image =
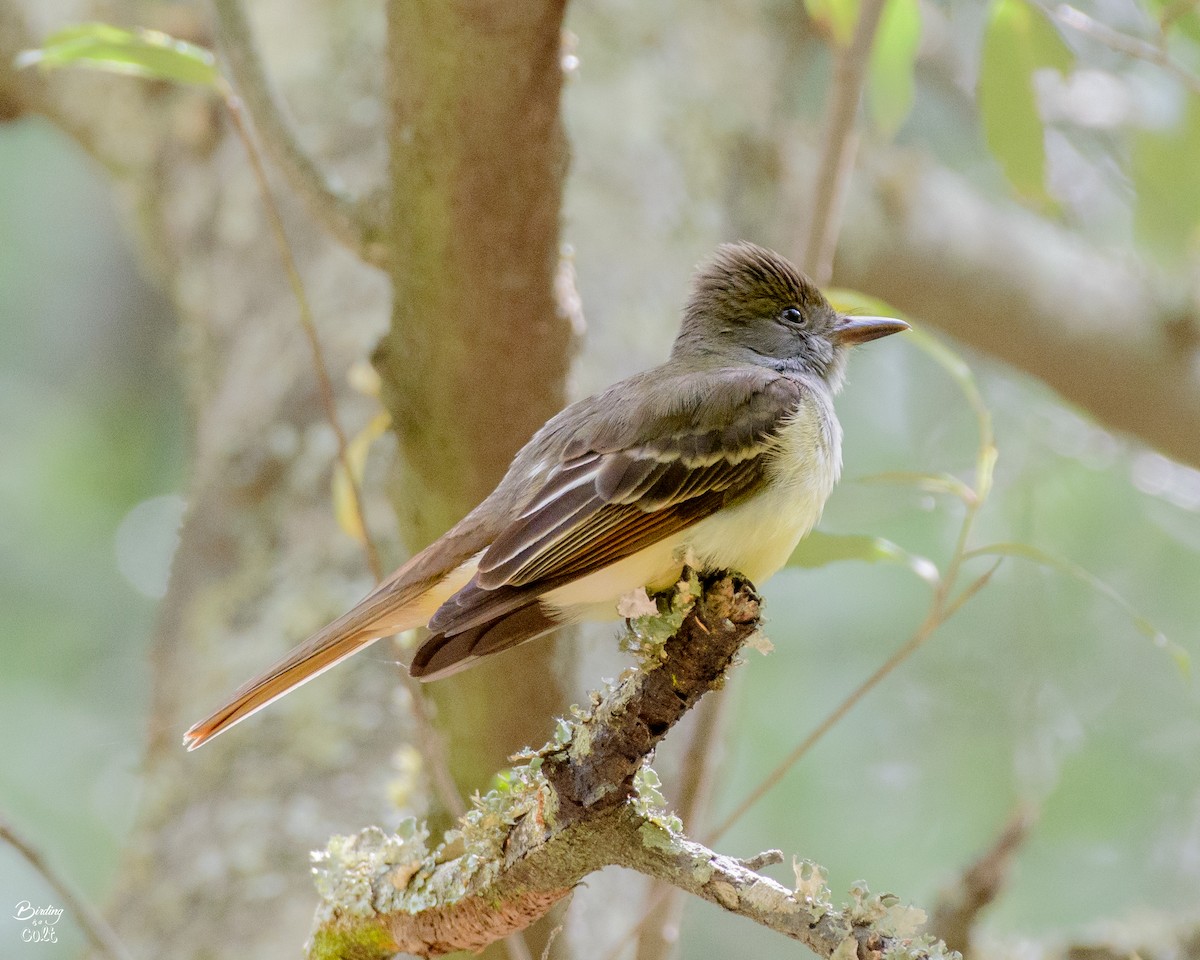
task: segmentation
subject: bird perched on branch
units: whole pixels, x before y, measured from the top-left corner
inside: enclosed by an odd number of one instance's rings
[[[668,361],[565,408],[543,426],[517,455],[496,489],[450,531],[405,563],[351,610],[303,643],[184,734],[190,750],[381,637],[426,625],[430,631],[408,668],[420,680],[435,680],[576,620],[617,618],[618,601],[638,590],[662,590],[677,580],[684,566],[739,571],[757,584],[776,572],[818,520],[841,469],[841,430],[833,409],[849,347],[907,329],[900,319],[839,315],[813,284],[783,257],[750,243],[724,244],[698,272]]]

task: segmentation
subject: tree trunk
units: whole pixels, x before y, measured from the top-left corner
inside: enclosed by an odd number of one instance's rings
[[[191,755],[180,747],[182,730],[247,677],[359,598],[371,585],[360,547],[335,524],[329,487],[336,446],[316,389],[311,358],[244,150],[214,100],[196,91],[91,73],[8,74],[12,52],[37,43],[16,4],[4,5],[1,82],[5,115],[45,112],[121,175],[138,216],[145,248],[179,307],[181,360],[194,429],[189,509],[153,649],[155,683],[143,802],[110,913],[134,956],[154,956],[168,943],[174,956],[297,957],[316,902],[306,857],[332,834],[423,812],[428,798],[395,764],[396,751],[414,738],[392,651],[380,645]],[[277,190],[349,434],[369,421],[376,402],[347,388],[347,368],[375,353],[400,446],[399,532],[378,492],[366,511],[390,561],[434,537],[488,492],[515,450],[562,404],[571,335],[554,297],[565,145],[559,121],[561,3],[514,12],[504,3],[394,5],[387,42],[370,16],[347,16],[343,3],[298,13],[291,4],[263,1],[250,10],[268,72],[286,92],[303,141],[346,182],[366,187],[385,181],[381,133],[392,135],[393,247],[385,247],[395,288],[331,239],[284,187]],[[442,688],[441,699],[464,789],[480,788],[513,749],[544,736],[562,703],[545,643],[507,660],[505,680],[481,675]],[[161,28],[211,44],[208,28],[182,11],[127,2],[99,12],[80,2],[63,21],[96,19]],[[375,456],[365,488],[385,489]],[[391,91],[377,89],[385,61],[390,64]]]

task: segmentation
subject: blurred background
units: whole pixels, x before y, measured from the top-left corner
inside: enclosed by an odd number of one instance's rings
[[[164,593],[181,510],[186,470],[185,412],[176,369],[177,335],[171,305],[139,269],[130,234],[117,213],[110,183],[94,162],[48,122],[28,121],[0,126],[0,311],[0,487],[5,504],[0,522],[0,603],[4,611],[4,669],[0,671],[0,787],[5,817],[41,844],[64,872],[96,899],[107,889],[136,809],[149,692],[148,643],[157,605]],[[6,953],[53,944],[21,945],[11,905],[56,899],[7,845],[0,853]],[[61,949],[79,951],[78,933],[66,922]]]
[[[0,607],[4,612],[0,690],[0,811],[96,904],[108,898],[144,791],[139,766],[149,731],[150,639],[189,491],[189,415],[181,372],[189,347],[137,234],[137,216],[99,165],[46,119],[0,124]],[[1009,558],[979,595],[845,718],[718,845],[738,857],[772,847],[824,864],[838,896],[858,879],[927,908],[1022,807],[1037,816],[998,901],[982,920],[985,937],[1007,945],[1168,940],[1200,913],[1200,695],[1175,656],[1152,642],[1114,598],[1052,569]],[[564,101],[572,155],[564,220],[588,326],[570,381],[578,396],[659,361],[669,347],[691,267],[719,241],[745,237],[792,253],[811,177],[838,35],[838,4],[749,3],[648,5],[610,0],[570,8],[573,66]],[[1200,262],[1200,95],[1192,81],[1200,67],[1200,18],[1194,4],[1103,2],[1083,6],[1090,18],[1169,55],[1178,71],[1120,52],[1024,3],[915,2],[899,12],[919,25],[895,75],[879,65],[862,123],[864,166],[886,157],[950,172],[998,211],[1043,222],[1097,252],[1129,262],[1148,283],[1187,291]],[[1084,567],[1194,660],[1200,656],[1200,471],[1098,423],[1036,379],[929,327],[968,361],[996,425],[997,477],[972,542],[1020,541]],[[901,565],[842,563],[782,572],[763,588],[774,653],[750,654],[728,690],[729,718],[716,770],[714,823],[915,630],[928,608],[930,588]],[[887,471],[947,472],[971,481],[979,436],[957,385],[916,345],[898,337],[857,351],[838,410],[845,430],[845,478],[828,506],[821,530],[881,536],[944,568],[964,510],[955,498],[859,480]],[[699,902],[688,902],[678,931],[683,957],[794,957],[794,944]],[[72,917],[58,924],[60,946],[20,944],[9,904],[57,900],[10,847],[0,848],[0,956],[75,955],[83,944]],[[613,949],[646,902],[611,870],[575,896],[569,939]],[[1020,49],[998,34],[1012,7],[1033,18],[1024,70],[1034,99],[1042,166],[1031,160],[1018,110],[987,109],[989,83],[1006,103],[1021,99]],[[580,691],[622,668],[608,629],[599,632],[578,670]],[[332,14],[301,11],[303,23]],[[1085,292],[1094,276],[1071,278]]]

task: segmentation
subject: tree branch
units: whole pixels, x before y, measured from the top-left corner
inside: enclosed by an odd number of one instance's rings
[[[1116,52],[1154,64],[1180,80],[1193,94],[1200,95],[1200,78],[1172,59],[1166,49],[1137,37],[1122,33],[1097,20],[1070,4],[1062,3],[1050,8],[1042,8],[1047,15],[1063,25]]]
[[[218,39],[238,95],[243,101],[266,151],[283,172],[312,215],[336,237],[368,263],[383,267],[387,253],[384,241],[384,207],[369,200],[356,200],[324,174],[313,158],[301,145],[285,116],[283,106],[272,90],[253,42],[252,33],[240,0],[213,0]]]
[[[13,847],[47,883],[63,901],[98,954],[107,960],[130,960],[130,954],[106,920],[47,862],[41,852],[0,815],[0,839]]]
[[[1036,822],[1038,812],[1032,807],[1022,806],[1011,816],[989,848],[962,872],[953,885],[941,892],[928,926],[938,934],[949,948],[967,956],[972,955],[972,933],[979,916],[1004,890],[1015,858]]]
[[[427,849],[427,833],[410,822],[403,835],[389,837],[373,827],[352,838],[335,838],[317,860],[318,885],[323,897],[309,956],[321,960],[337,957],[381,958],[399,950],[427,957],[462,949],[478,949],[538,918],[589,873],[609,865],[624,866],[654,877],[802,942],[823,957],[875,958],[900,945],[912,960],[942,954],[911,929],[925,914],[858,890],[851,907],[834,909],[819,869],[798,870],[796,891],[753,871],[751,864],[723,856],[682,836],[680,823],[661,809],[656,776],[643,764],[671,727],[709,690],[718,689],[743,643],[759,629],[759,601],[750,584],[730,575],[683,580],[670,600],[659,600],[664,614],[633,625],[644,667],[630,672],[572,723],[561,722],[556,738],[513,770],[509,790],[490,792],[434,852]]]
[[[1110,427],[1131,434],[1176,459],[1200,468],[1200,290],[1194,277],[1164,277],[1133,256],[1099,251],[1076,235],[1015,206],[1004,207],[985,199],[955,173],[929,166],[909,152],[894,148],[873,154],[850,197],[835,277],[837,283],[865,290],[1040,379]]]
[[[819,286],[827,284],[831,275],[844,203],[857,152],[858,140],[856,121],[870,55],[885,0],[863,0],[851,42],[839,53],[833,80],[820,156],[811,201],[813,213],[800,261]]]

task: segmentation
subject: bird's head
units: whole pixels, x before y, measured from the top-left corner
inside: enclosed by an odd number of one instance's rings
[[[841,385],[845,356],[850,346],[908,329],[908,323],[894,318],[839,315],[812,282],[784,258],[771,251],[747,242],[722,244],[711,259],[698,270],[672,355],[737,360],[800,373],[816,373],[836,388]]]

